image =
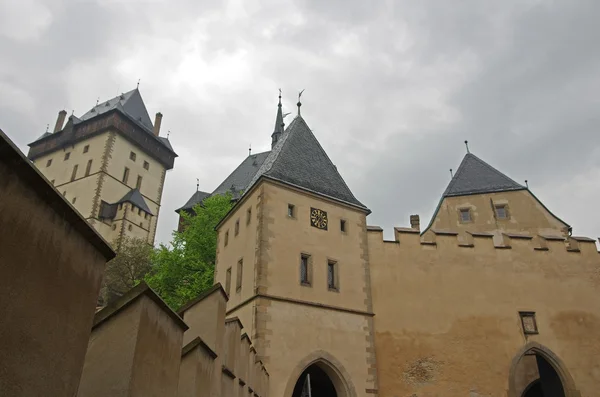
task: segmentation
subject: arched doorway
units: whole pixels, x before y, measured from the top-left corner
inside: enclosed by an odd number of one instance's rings
[[[573,381],[561,360],[551,351],[538,343],[531,342],[524,346],[513,360],[509,377],[509,397],[577,397],[580,395],[575,388]]]
[[[298,362],[292,370],[283,394],[284,397],[299,397],[303,396],[302,391],[308,377],[310,377],[311,391],[311,397],[358,397],[354,386],[350,376],[344,367],[342,363],[329,353],[323,350],[319,350],[311,353]]]
[[[334,384],[325,371],[316,364],[312,364],[304,371],[297,381],[293,392],[292,397],[316,397],[337,397],[337,395]]]

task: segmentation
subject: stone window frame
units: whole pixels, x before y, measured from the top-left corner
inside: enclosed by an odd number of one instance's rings
[[[339,273],[339,261],[335,259],[331,258],[327,258],[326,274],[327,286],[328,291],[336,292],[340,292]],[[334,285],[330,284],[330,279],[329,275],[330,265],[333,269],[333,284]]]
[[[225,290],[225,291],[228,296],[230,295],[231,283],[231,277],[232,269],[230,266],[226,271]]]
[[[466,224],[473,223],[474,219],[473,212],[471,207],[460,207],[458,208],[458,212],[459,222],[462,224]],[[467,211],[469,215],[469,219],[468,220],[464,220],[462,215],[464,211]]]
[[[136,182],[136,189],[141,190],[142,183],[143,181],[143,177],[140,175],[138,175]]]
[[[74,181],[76,179],[77,175],[78,168],[78,164],[75,164],[73,168],[72,173],[70,180],[70,181]]]
[[[301,286],[312,287],[313,275],[313,264],[312,255],[305,252],[301,252],[300,256],[299,271],[299,281]],[[306,259],[306,268],[305,272],[306,276],[304,279],[303,274],[303,268]]]
[[[348,234],[348,222],[346,219],[342,218],[340,220],[340,230],[342,234]]]
[[[536,317],[536,312],[532,311],[519,311],[519,314],[521,322],[522,329],[524,334],[527,335],[535,335],[539,334],[539,330]],[[533,322],[533,325],[534,329],[532,330],[527,330],[527,328],[525,322],[525,318],[531,318]]]
[[[241,293],[243,277],[243,257],[238,260],[237,264],[236,273],[236,293]]]
[[[124,171],[122,179],[122,181],[126,186],[128,182],[129,173],[129,169],[128,167],[124,167]]]
[[[86,166],[85,176],[89,176],[90,174],[92,164],[93,160],[91,159],[89,159]]]
[[[296,219],[296,213],[297,215],[296,206],[290,203],[288,203],[287,210],[287,217],[290,219]]]

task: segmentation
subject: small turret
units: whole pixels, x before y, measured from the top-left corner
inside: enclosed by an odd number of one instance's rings
[[[280,138],[283,132],[284,128],[283,116],[282,111],[281,94],[281,90],[279,90],[279,98],[278,109],[275,124],[274,131],[272,135],[271,134],[272,139],[272,143],[271,147],[274,148],[274,147]]]

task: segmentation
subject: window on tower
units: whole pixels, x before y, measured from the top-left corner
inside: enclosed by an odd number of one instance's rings
[[[506,205],[495,205],[495,209],[496,215],[498,219],[507,219],[508,217],[508,213]]]
[[[71,179],[71,181],[75,180],[76,178],[77,171],[78,167],[78,165],[74,165],[72,172]]]
[[[346,233],[346,220],[342,219],[341,221],[340,219],[340,229],[342,233]]]
[[[464,209],[460,209],[460,221],[463,223],[467,223],[472,221],[471,212],[469,208],[462,208]]]
[[[129,155],[130,160],[135,161],[136,159],[136,153],[132,151],[130,153],[130,157]]]
[[[327,277],[328,289],[331,290],[338,291],[339,288],[338,285],[337,262],[330,260],[328,260],[327,265]]]
[[[237,219],[235,225],[234,234],[236,237],[239,233],[239,219]]]
[[[136,183],[136,187],[139,191],[141,189],[142,181],[142,176],[140,176],[138,175]]]
[[[301,285],[307,286],[311,286],[311,264],[310,255],[302,254],[300,259],[300,281]]]
[[[144,169],[149,170],[149,163],[146,161],[144,161],[143,166]]]
[[[122,178],[122,182],[127,185],[129,173],[129,168],[125,167],[124,170],[123,176]]]
[[[70,152],[66,152],[64,156],[64,160],[68,160],[70,157]]]
[[[241,292],[242,285],[243,271],[243,259],[240,259],[237,264],[236,284],[236,292]]]
[[[92,163],[92,159],[90,159],[90,161],[89,159],[86,167],[85,176],[89,176],[91,169]]]
[[[247,209],[246,218],[246,223],[248,226],[251,222],[251,208],[249,208]]]
[[[226,276],[225,289],[227,295],[231,294],[230,293],[231,281],[231,267],[229,267],[226,272]]]
[[[85,145],[83,149],[83,153],[87,153],[89,150],[89,145]]]
[[[287,213],[288,217],[293,218],[295,217],[295,206],[292,204],[288,204],[288,208]]]
[[[49,167],[52,163],[52,159],[48,159],[46,163],[46,167]]]

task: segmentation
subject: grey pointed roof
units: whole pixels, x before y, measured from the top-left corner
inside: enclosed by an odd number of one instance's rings
[[[194,206],[202,202],[205,198],[210,196],[211,194],[206,192],[200,191],[196,191],[186,203],[181,207],[176,210],[176,212],[178,212],[182,210],[189,210],[193,209]]]
[[[92,109],[79,118],[84,121],[114,109],[117,109],[124,113],[147,129],[151,133],[153,129],[153,125],[142,98],[138,89],[137,88],[128,92],[115,97],[107,101],[100,103],[92,108]]]
[[[248,185],[247,192],[262,177],[273,179],[325,196],[359,207],[368,211],[367,207],[356,199],[316,138],[302,117],[298,115],[287,128],[256,174]]]
[[[240,197],[242,192],[247,189],[251,181],[271,152],[269,151],[250,155],[244,159],[240,165],[211,193],[211,195],[232,193],[234,200]]]
[[[151,215],[153,215],[146,202],[138,189],[137,188],[131,190],[116,203],[117,204],[129,202]]]
[[[463,159],[456,173],[444,193],[443,197],[459,196],[466,195],[508,191],[527,189],[471,153],[467,153]]]

